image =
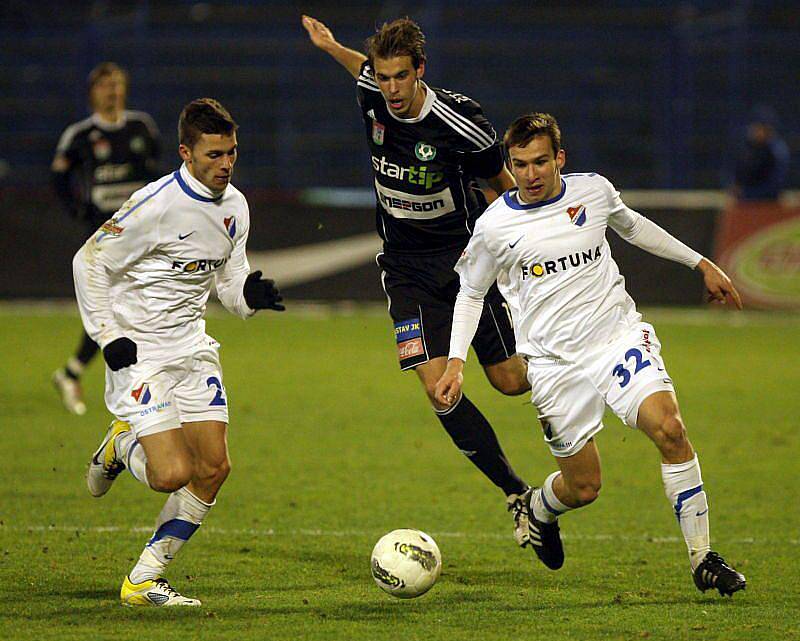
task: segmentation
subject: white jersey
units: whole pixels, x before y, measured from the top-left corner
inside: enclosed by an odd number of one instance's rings
[[[701,256],[625,205],[611,183],[598,174],[567,174],[562,177],[560,194],[549,200],[531,204],[519,202],[516,188],[499,197],[478,220],[473,235],[455,268],[461,279],[461,297],[481,298],[495,280],[508,303],[513,317],[518,352],[533,357],[555,358],[575,362],[612,341],[635,325],[641,317],[624,286],[624,279],[612,257],[605,230],[609,225],[625,239],[654,253],[683,263],[692,268],[701,260]],[[455,319],[450,357],[465,358],[464,336],[458,336]]]
[[[254,314],[243,298],[243,285],[249,271],[245,250],[249,229],[249,209],[244,195],[231,184],[217,197],[182,166],[179,170],[145,186],[134,194],[80,249],[73,260],[73,271],[79,308],[86,332],[102,347],[123,335],[137,343],[140,360],[143,355],[176,354],[197,344],[205,335],[204,311],[214,281],[219,299],[228,310],[244,318]]]

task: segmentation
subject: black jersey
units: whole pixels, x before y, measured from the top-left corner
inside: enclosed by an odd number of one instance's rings
[[[503,169],[503,155],[496,133],[477,102],[463,95],[442,89],[425,86],[427,93],[420,115],[412,119],[401,119],[391,113],[378,87],[369,64],[365,62],[357,79],[358,101],[362,111],[375,180],[377,227],[386,252],[428,253],[463,248],[469,240],[476,219],[488,206],[475,178],[492,178]]]
[[[70,125],[63,133],[59,141],[56,154],[65,156],[69,163],[69,170],[59,175],[64,179],[55,185],[60,196],[68,208],[96,226],[101,224],[123,204],[133,192],[152,180],[158,172],[156,160],[160,152],[159,132],[152,118],[146,113],[134,111],[125,111],[121,120],[114,124],[108,124],[95,115]],[[70,179],[74,185],[68,185]]]

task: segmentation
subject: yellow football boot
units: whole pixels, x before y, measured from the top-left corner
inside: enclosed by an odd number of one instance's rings
[[[182,606],[200,606],[201,602],[196,599],[184,597],[172,588],[167,580],[163,578],[152,580],[146,580],[137,584],[132,583],[127,575],[121,587],[120,598],[123,606],[155,606],[159,607]]]

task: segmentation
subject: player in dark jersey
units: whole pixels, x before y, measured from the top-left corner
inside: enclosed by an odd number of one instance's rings
[[[91,116],[69,126],[61,135],[51,167],[55,191],[68,213],[85,224],[87,235],[91,234],[115,213],[131,194],[158,175],[157,159],[160,151],[159,132],[153,120],[147,113],[125,110],[128,81],[127,73],[115,63],[103,62],[89,74],[89,100],[93,112]],[[96,343],[84,332],[76,354],[52,375],[52,380],[69,412],[81,415],[86,411],[79,379],[84,369],[99,349]]]
[[[418,25],[406,18],[387,23],[367,41],[367,55],[342,46],[324,24],[306,15],[301,20],[313,44],[333,57],[355,78],[374,174],[377,229],[384,242],[384,252],[377,257],[392,316],[401,370],[415,369],[439,419],[458,448],[504,493],[515,522],[514,536],[519,546],[528,546],[527,512],[519,497],[529,486],[516,474],[503,453],[493,429],[481,412],[463,395],[451,408],[440,405],[434,397],[435,383],[446,368],[453,307],[459,287],[458,276],[453,269],[488,201],[477,180],[482,177],[497,195],[515,185],[505,165],[500,142],[478,103],[459,93],[431,87],[421,81],[425,71],[424,37]],[[505,394],[516,395],[529,391],[525,366],[517,355],[508,306],[495,286],[489,292],[473,346],[491,384]]]

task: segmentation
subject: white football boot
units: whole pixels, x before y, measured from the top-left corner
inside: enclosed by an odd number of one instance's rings
[[[86,413],[86,406],[83,400],[83,395],[80,383],[75,379],[68,376],[62,367],[54,372],[51,378],[53,385],[60,394],[63,405],[70,413],[81,416]]]
[[[514,521],[513,534],[517,545],[524,548],[530,544],[529,520],[528,507],[524,500],[525,493],[521,494],[511,494],[506,498],[507,509],[512,515]]]

